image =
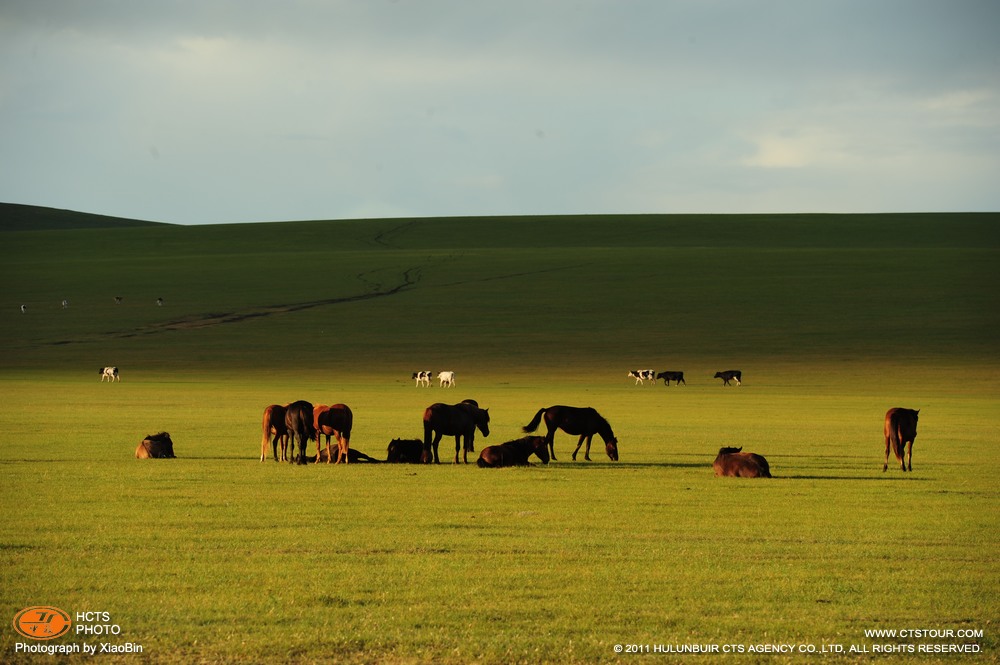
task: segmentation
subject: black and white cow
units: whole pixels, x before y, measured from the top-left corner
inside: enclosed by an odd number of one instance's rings
[[[110,383],[116,380],[120,382],[119,372],[117,367],[104,367],[98,371],[101,376],[101,383],[107,378]]]
[[[646,380],[654,380],[655,375],[655,371],[651,369],[647,369],[643,370],[630,370],[627,376],[627,378],[636,378],[635,385],[642,384]]]
[[[673,381],[678,384],[686,384],[684,377],[684,373],[681,371],[664,371],[658,373],[656,376],[656,380],[664,380],[665,385],[669,386],[671,381]]]
[[[415,386],[429,386],[432,374],[431,371],[419,371],[413,372],[411,378],[415,380]]]
[[[723,385],[730,385],[730,380],[735,380],[738,387],[741,385],[741,378],[742,374],[740,370],[729,370],[727,371],[717,372],[714,377],[723,379],[724,383]]]

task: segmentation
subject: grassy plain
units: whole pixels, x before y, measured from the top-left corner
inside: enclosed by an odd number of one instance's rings
[[[73,611],[107,611],[123,633],[110,641],[142,643],[149,662],[633,662],[636,654],[615,654],[614,645],[757,644],[980,645],[962,661],[996,661],[1000,530],[995,512],[999,490],[986,455],[1000,435],[997,281],[1000,252],[998,215],[886,215],[379,220],[200,227],[147,226],[78,229],[61,217],[43,231],[7,230],[0,316],[0,508],[0,617],[43,603]],[[559,403],[596,406],[615,427],[623,459],[611,464],[597,445],[591,463],[570,461],[571,437],[557,435],[558,463],[496,472],[467,467],[293,466],[258,462],[260,412],[266,404],[304,398],[318,403],[347,402],[355,411],[354,447],[377,456],[392,437],[417,437],[424,406],[468,397],[491,409],[492,444],[513,438],[539,407]],[[922,409],[912,474],[881,472],[881,418],[890,405]],[[709,465],[720,445],[741,445],[767,456],[776,477],[770,481],[715,479]],[[870,662],[879,654],[775,655],[743,652],[711,662]],[[131,455],[143,434],[171,431],[179,460],[138,462]],[[867,629],[982,630],[976,639],[868,638]],[[634,386],[625,371],[644,367],[685,370],[688,386]],[[456,370],[457,389],[416,389],[408,376],[413,369]],[[723,389],[714,371],[742,368],[744,386]],[[122,384],[99,384],[97,368],[110,363],[121,367]],[[0,635],[0,659],[17,661],[10,624]],[[951,662],[957,657],[914,652],[892,662]],[[641,658],[672,662],[693,657],[651,654]]]

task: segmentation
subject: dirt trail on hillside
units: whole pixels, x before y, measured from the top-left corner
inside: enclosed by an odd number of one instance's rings
[[[241,322],[311,309],[392,296],[417,286],[421,282],[423,267],[417,266],[403,271],[401,281],[390,287],[385,287],[383,283],[374,279],[374,272],[359,273],[355,277],[369,288],[366,292],[349,296],[293,303],[269,305],[249,310],[218,313],[207,313],[151,324],[130,330],[109,331],[100,335],[105,338],[109,337],[122,339],[154,335],[172,331],[191,330]],[[518,278],[581,267],[582,264],[549,268],[534,271],[503,274],[445,283],[430,288],[440,288],[475,283]],[[64,345],[93,341],[88,339],[51,341],[50,345]]]

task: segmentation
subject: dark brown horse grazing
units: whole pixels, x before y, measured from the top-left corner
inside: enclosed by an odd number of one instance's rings
[[[885,416],[884,428],[885,446],[885,460],[883,468],[883,472],[887,471],[890,448],[900,463],[903,471],[912,471],[912,448],[916,436],[919,410],[898,407],[889,409]]]
[[[262,423],[261,463],[265,460],[268,441],[273,435],[272,446],[274,460],[278,462],[278,444],[281,443],[281,461],[287,461],[288,431],[285,421],[285,406],[273,404],[264,409]]]
[[[549,447],[551,459],[555,460],[553,440],[555,431],[561,429],[568,434],[580,436],[572,457],[574,461],[584,441],[586,440],[585,460],[592,461],[589,455],[593,434],[599,434],[605,442],[607,454],[612,461],[619,461],[618,443],[608,422],[595,409],[588,407],[583,408],[558,405],[540,409],[530,423],[523,428],[523,432],[530,433],[536,431],[543,417],[547,428],[546,440]]]
[[[293,453],[296,437],[299,443],[298,455],[293,458],[299,464],[305,464],[307,443],[315,434],[315,430],[313,426],[313,405],[307,401],[302,400],[291,403],[286,407],[285,420]],[[289,462],[293,461],[290,457]]]
[[[424,432],[423,452],[422,459],[424,463],[439,463],[438,446],[443,435],[455,435],[455,464],[459,463],[459,449],[464,438],[463,460],[468,464],[468,452],[474,452],[474,438],[477,427],[485,437],[489,437],[489,416],[488,409],[481,409],[474,400],[465,400],[459,404],[447,405],[440,403],[433,404],[426,409],[423,416]]]
[[[160,432],[160,433],[147,436],[138,446],[135,452],[135,458],[140,459],[175,458],[172,441],[168,432]]]
[[[417,464],[422,463],[423,451],[423,442],[419,439],[394,439],[388,444],[387,451],[387,463],[404,463]]]
[[[716,476],[724,476],[754,478],[771,478],[768,461],[758,454],[741,452],[742,448],[723,447],[719,451],[718,455],[712,464]]]
[[[353,420],[352,410],[344,404],[335,404],[329,407],[324,405],[315,406],[313,412],[313,426],[317,443],[317,460],[320,460],[320,435],[326,435],[326,462],[330,463],[332,457],[330,449],[330,436],[336,437],[338,451],[335,463],[349,463],[350,458],[348,454]]]
[[[528,436],[517,440],[509,441],[499,445],[485,447],[481,452],[477,463],[480,468],[499,468],[511,466],[530,466],[528,459],[533,453],[546,465],[549,461],[549,456],[547,444],[545,437],[537,436]]]

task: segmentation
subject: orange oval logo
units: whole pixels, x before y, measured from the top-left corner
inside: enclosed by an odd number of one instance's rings
[[[15,617],[13,621],[13,627],[21,635],[27,638],[37,640],[48,640],[60,637],[69,631],[72,623],[69,615],[58,608],[49,606],[33,606],[22,610]]]

